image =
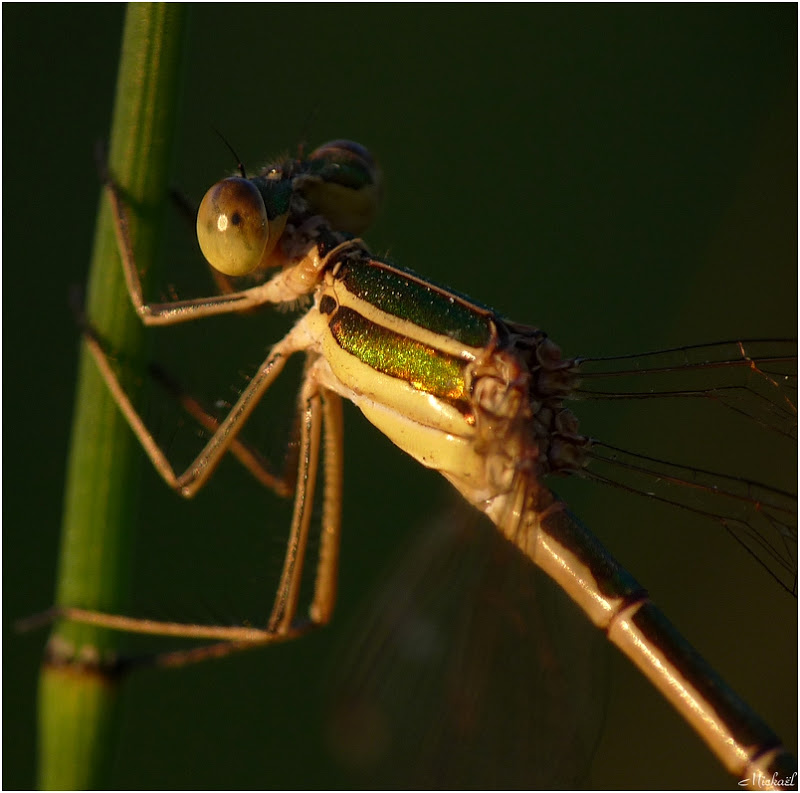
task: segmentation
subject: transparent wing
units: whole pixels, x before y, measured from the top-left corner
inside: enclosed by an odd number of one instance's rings
[[[465,503],[432,526],[394,573],[358,628],[360,639],[349,647],[334,685],[330,727],[332,752],[366,784],[382,788],[522,788],[573,787],[584,782],[601,727],[606,676],[606,642],[569,600],[482,517]]]
[[[718,522],[788,591],[797,596],[797,505],[796,496],[747,479],[732,477],[702,469],[689,467],[629,452],[597,441],[590,452],[591,464],[583,476],[684,508]]]
[[[698,345],[630,356],[580,359],[581,385],[575,396],[579,399],[619,400],[623,399],[704,401],[725,407],[748,428],[756,427],[762,434],[760,450],[764,458],[796,480],[797,398],[797,371],[796,342],[792,340],[758,340]],[[599,482],[673,504],[720,523],[784,589],[797,595],[797,494],[765,485],[755,479],[730,475],[704,467],[679,464],[654,455],[639,454],[593,439],[588,467],[580,474]],[[682,430],[691,433],[691,459],[697,459],[697,451],[705,445],[722,447],[721,430],[704,419]],[[745,466],[738,464],[734,470],[746,470]]]
[[[584,357],[577,359],[583,386],[575,392],[575,398],[610,399],[691,399],[712,400],[751,419],[766,428],[797,439],[797,343],[795,339],[732,341],[688,346],[641,354],[594,358]]]

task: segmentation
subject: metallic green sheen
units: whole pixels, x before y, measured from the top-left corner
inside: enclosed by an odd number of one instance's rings
[[[410,274],[376,260],[359,262],[347,261],[336,275],[350,293],[366,301],[385,312],[438,334],[445,335],[467,346],[482,348],[489,344],[492,334],[490,319],[491,311],[449,290],[420,282]]]
[[[426,345],[373,323],[352,309],[344,307],[337,311],[330,324],[331,333],[341,348],[372,368],[391,377],[402,379],[417,389],[449,401],[465,399],[466,389],[463,361],[435,350]]]

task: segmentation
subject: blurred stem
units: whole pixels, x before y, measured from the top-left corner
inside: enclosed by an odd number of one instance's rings
[[[56,603],[110,612],[124,612],[132,559],[132,526],[136,508],[137,470],[143,455],[86,350],[82,347],[66,487]],[[109,172],[121,188],[130,212],[130,229],[137,262],[148,265],[155,261],[168,191],[168,170],[177,115],[186,13],[183,4],[132,4],[127,9],[113,116],[108,161]],[[90,626],[60,622],[53,631],[39,681],[39,787],[67,789],[109,787],[109,773],[117,730],[118,682],[113,672],[120,635]],[[131,306],[121,267],[108,199],[101,193],[86,302],[87,318],[112,349],[133,365],[126,373],[126,387],[135,396],[138,385],[135,370],[144,360],[144,331]]]

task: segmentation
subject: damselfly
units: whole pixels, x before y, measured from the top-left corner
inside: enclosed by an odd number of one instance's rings
[[[146,325],[166,325],[275,304],[312,304],[285,337],[274,346],[222,421],[185,393],[177,392],[184,407],[212,436],[188,469],[177,474],[120,384],[101,339],[87,328],[86,341],[115,399],[157,470],[169,485],[187,498],[199,491],[228,451],[276,493],[295,492],[286,557],[273,606],[265,628],[189,625],[131,618],[67,607],[57,610],[61,617],[121,630],[216,640],[211,646],[159,656],[159,664],[178,665],[300,636],[331,619],[335,596],[340,528],[342,468],[342,398],[351,400],[378,429],[424,466],[440,471],[473,506],[485,513],[507,540],[554,579],[602,631],[640,668],[738,778],[784,780],[796,770],[796,762],[769,728],[721,681],[651,603],[646,593],[542,482],[548,474],[576,473],[669,501],[712,518],[734,536],[784,588],[796,594],[796,497],[756,482],[673,465],[606,446],[582,434],[565,400],[584,393],[600,374],[621,379],[622,388],[596,387],[595,394],[608,398],[654,395],[635,386],[642,374],[663,378],[658,397],[713,400],[791,438],[796,438],[796,354],[794,341],[731,341],[613,359],[566,358],[542,330],[506,320],[487,307],[372,255],[358,236],[372,221],[380,190],[379,172],[368,151],[350,141],[334,141],[301,158],[279,162],[249,180],[244,174],[219,182],[205,195],[197,217],[198,238],[222,292],[214,297],[154,304],[144,300],[128,234],[126,206],[112,180],[107,183],[128,287],[135,308]],[[290,357],[300,351],[307,355],[298,404],[299,444],[296,475],[276,477],[237,435]],[[308,617],[298,614],[302,573],[319,473],[322,477],[323,507],[319,558]],[[675,371],[691,381],[669,384]]]

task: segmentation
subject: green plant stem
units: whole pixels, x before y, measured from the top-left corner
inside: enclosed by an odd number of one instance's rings
[[[132,528],[136,503],[137,470],[143,454],[106,388],[90,356],[82,344],[67,478],[56,599],[57,605],[116,612],[124,611],[132,558]],[[109,172],[119,185],[130,212],[130,230],[137,261],[148,265],[156,259],[161,227],[168,194],[168,171],[177,116],[186,12],[182,4],[131,4],[127,9],[108,159]],[[120,635],[90,626],[61,622],[54,627],[40,679],[39,704],[39,787],[69,789],[107,787],[115,739],[118,707],[118,679],[113,670]],[[101,193],[86,303],[88,319],[110,347],[134,365],[124,383],[135,397],[137,387],[136,364],[143,365],[145,337],[143,327],[132,308],[123,277],[108,199]]]

